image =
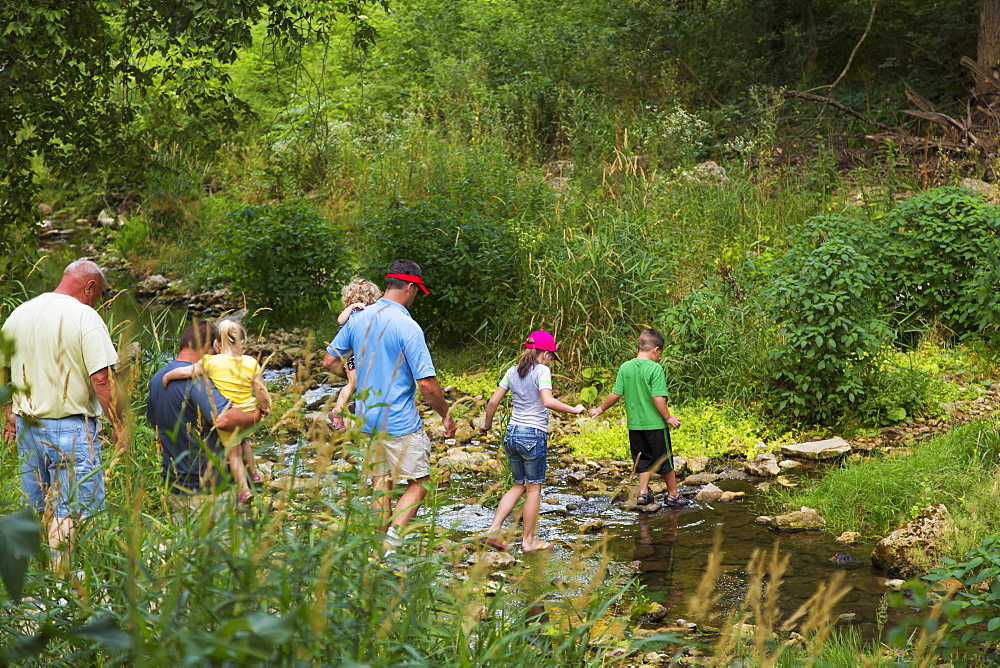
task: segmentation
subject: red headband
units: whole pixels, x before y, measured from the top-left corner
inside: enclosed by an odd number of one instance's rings
[[[409,282],[416,284],[425,295],[431,293],[423,284],[422,277],[408,274],[386,274],[386,278],[391,278]]]

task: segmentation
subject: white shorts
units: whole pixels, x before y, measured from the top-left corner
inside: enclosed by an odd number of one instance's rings
[[[430,476],[430,458],[431,442],[425,430],[422,426],[417,431],[398,437],[389,437],[373,441],[369,449],[368,464],[370,475],[379,477],[388,475],[393,480],[413,480]]]

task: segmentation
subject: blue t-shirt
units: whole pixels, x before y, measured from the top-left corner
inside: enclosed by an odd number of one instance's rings
[[[214,386],[207,376],[186,380],[176,380],[163,387],[162,376],[173,369],[189,366],[189,362],[173,360],[156,373],[151,381],[146,414],[148,421],[157,428],[162,446],[162,475],[171,486],[171,493],[186,494],[200,492],[209,470],[210,454],[222,459],[222,450],[217,433],[213,425],[215,418],[229,407],[229,402]]]
[[[422,424],[415,402],[416,380],[436,376],[435,371],[422,329],[412,318],[406,308],[396,302],[383,298],[375,303],[352,315],[327,348],[329,354],[343,357],[353,350],[356,367],[358,399],[356,403],[356,413],[364,418],[364,433],[384,432],[393,438],[416,432]]]

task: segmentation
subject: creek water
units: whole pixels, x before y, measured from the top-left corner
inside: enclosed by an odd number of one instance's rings
[[[717,534],[721,535],[722,564],[714,592],[720,597],[715,610],[724,614],[743,601],[750,579],[746,567],[755,551],[769,553],[777,543],[779,555],[790,558],[779,589],[779,605],[784,619],[790,615],[836,573],[841,572],[850,592],[834,607],[834,615],[846,616],[838,624],[855,628],[864,639],[874,639],[882,632],[878,608],[887,590],[884,585],[885,575],[870,566],[871,544],[843,545],[827,532],[776,532],[754,522],[757,516],[765,512],[765,499],[756,482],[739,470],[721,471],[727,477],[714,483],[725,490],[746,492],[742,500],[730,502],[697,502],[686,510],[664,509],[651,513],[632,512],[606,496],[585,496],[567,481],[568,470],[550,466],[550,472],[558,482],[544,485],[538,535],[558,545],[547,554],[520,555],[516,540],[513,554],[529,568],[539,582],[561,581],[577,589],[584,587],[607,560],[609,577],[636,578],[644,588],[641,595],[668,608],[665,624],[688,616],[687,600],[701,580]],[[448,485],[437,492],[436,508],[424,507],[417,518],[447,529],[456,541],[482,533],[489,527],[494,511],[476,502],[489,480],[479,473],[453,474]],[[258,453],[274,462],[274,475],[291,474],[293,463],[308,470],[308,464],[298,457],[301,442],[263,444]],[[598,533],[581,533],[581,525],[589,520],[603,520],[604,528]],[[312,400],[320,396],[330,388],[322,387],[312,391]],[[851,557],[847,564],[843,558],[831,560],[837,554]],[[605,480],[610,488],[619,481]],[[439,442],[434,449],[449,447]]]

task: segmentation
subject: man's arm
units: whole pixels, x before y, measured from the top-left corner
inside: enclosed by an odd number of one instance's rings
[[[323,368],[337,376],[346,379],[348,378],[346,367],[342,358],[338,356],[334,355],[327,351],[324,356],[322,363]]]
[[[127,429],[125,427],[110,367],[105,367],[90,375],[91,383],[103,411],[112,424],[112,440],[118,450],[125,450],[129,446]]]
[[[652,398],[653,403],[657,410],[667,423],[669,425],[676,428],[680,426],[680,419],[671,414],[667,406],[665,397],[661,396],[656,396]]]
[[[424,398],[427,402],[442,418],[442,425],[444,429],[444,434],[446,438],[452,438],[456,431],[456,424],[449,414],[449,407],[444,397],[442,389],[435,375],[425,378],[417,379],[417,384]]]

